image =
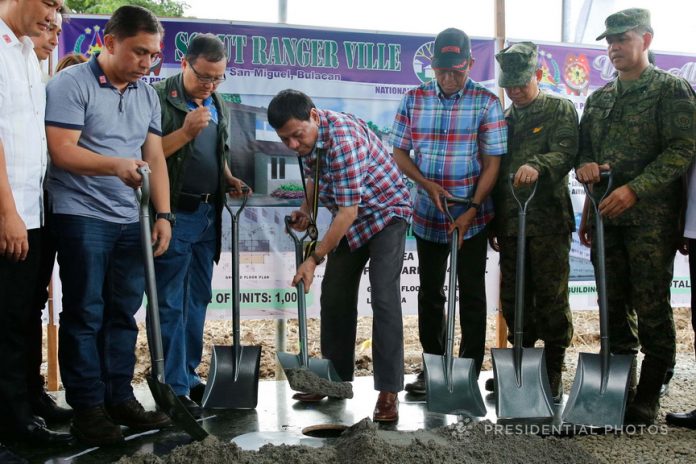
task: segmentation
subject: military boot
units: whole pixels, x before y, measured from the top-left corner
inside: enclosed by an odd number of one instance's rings
[[[555,403],[560,403],[563,396],[562,371],[564,362],[565,350],[564,348],[550,346],[545,348],[546,364],[546,368],[552,395]]]
[[[635,397],[632,403],[628,405],[625,417],[625,423],[635,425],[650,425],[655,422],[659,410],[660,402],[660,390],[665,377],[666,370],[669,366],[658,360],[653,360],[646,357],[641,364],[640,380],[638,384]]]

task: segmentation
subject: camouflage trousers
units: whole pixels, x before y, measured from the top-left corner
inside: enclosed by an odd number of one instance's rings
[[[525,275],[525,305],[523,346],[532,348],[537,340],[543,340],[546,349],[564,350],[569,346],[573,333],[572,317],[568,300],[569,256],[571,239],[569,234],[558,234],[526,238]],[[500,249],[501,291],[500,296],[503,313],[509,328],[509,341],[513,342],[514,332],[514,320],[516,276],[517,237],[497,237]]]
[[[605,250],[610,349],[615,354],[636,354],[639,346],[646,357],[671,366],[675,363],[676,342],[675,328],[670,300],[670,288],[673,275],[673,267],[678,237],[675,226],[670,224],[646,227],[642,226],[605,226]],[[593,240],[592,260],[595,265],[596,248]]]

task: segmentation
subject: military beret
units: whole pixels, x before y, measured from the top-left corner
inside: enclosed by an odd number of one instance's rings
[[[531,42],[520,42],[504,49],[499,52],[495,57],[500,67],[500,72],[498,82],[500,87],[514,87],[523,86],[529,83],[537,68],[537,46]]]
[[[605,23],[606,30],[601,35],[596,38],[596,40],[601,40],[610,35],[621,34],[625,32],[636,28],[640,26],[645,26],[650,27],[650,13],[648,9],[633,8],[620,11],[611,15],[606,18]]]

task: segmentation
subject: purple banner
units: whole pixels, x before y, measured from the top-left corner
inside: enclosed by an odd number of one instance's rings
[[[213,21],[162,19],[165,35],[162,46],[162,58],[155,63],[152,70],[153,76],[158,76],[162,67],[178,68],[191,39],[200,33],[214,33],[225,43],[229,58],[228,68],[232,76],[251,77],[337,80],[360,83],[382,83],[412,86],[432,78],[430,65],[434,36],[377,33],[270,25],[240,24]],[[60,40],[59,55],[76,52],[88,55],[100,49],[103,41],[103,29],[107,17],[76,15],[64,27]],[[471,73],[472,79],[483,82],[492,80],[494,75],[494,39],[472,39],[473,54],[477,61]]]
[[[608,57],[605,48],[557,44],[539,44],[539,63],[543,71],[542,84],[544,88],[560,95],[565,95],[571,97],[585,97],[598,88],[603,86],[613,79],[615,70]],[[657,67],[664,70],[687,79],[692,86],[696,87],[696,56],[663,53],[657,52],[655,58]]]

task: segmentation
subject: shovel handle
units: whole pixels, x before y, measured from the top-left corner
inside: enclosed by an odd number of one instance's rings
[[[538,181],[535,181],[531,191],[524,202],[522,200],[517,194],[513,182],[515,175],[514,173],[510,173],[508,177],[508,184],[513,197],[517,203],[520,210],[526,213],[528,205],[531,201],[535,195],[537,190],[538,185]]]
[[[471,205],[471,198],[465,197],[461,197],[455,196],[447,197],[443,195],[441,197],[441,201],[445,210],[445,214],[450,222],[454,223],[455,219],[451,213],[449,208],[448,203],[453,203],[465,206]]]
[[[298,326],[299,336],[300,358],[302,367],[308,367],[307,332],[306,309],[306,304],[304,283],[301,279],[296,285],[298,301]],[[303,243],[310,233],[307,231],[300,237],[291,226],[293,222],[292,217],[288,215],[284,217],[284,219],[287,233],[291,236],[295,246],[295,253],[296,269],[301,265],[303,253]]]
[[[600,172],[600,178],[608,179],[606,188],[600,195],[596,195],[595,189],[590,190],[587,184],[583,184],[586,195],[592,203],[595,214],[595,228],[596,236],[592,244],[596,246],[596,278],[599,310],[600,330],[600,354],[602,374],[602,384],[604,388],[608,373],[610,352],[609,333],[608,300],[606,288],[606,272],[605,247],[603,219],[599,211],[598,205],[607,195],[612,187],[613,179],[613,172],[610,170]]]
[[[134,190],[139,204],[141,240],[141,244],[144,260],[147,301],[147,323],[148,343],[150,347],[152,368],[152,375],[159,383],[165,383],[163,350],[156,283],[154,265],[154,258],[151,243],[151,230],[149,206],[150,194],[150,183],[149,178],[150,170],[148,166],[137,167],[137,171],[142,177],[142,185]]]

